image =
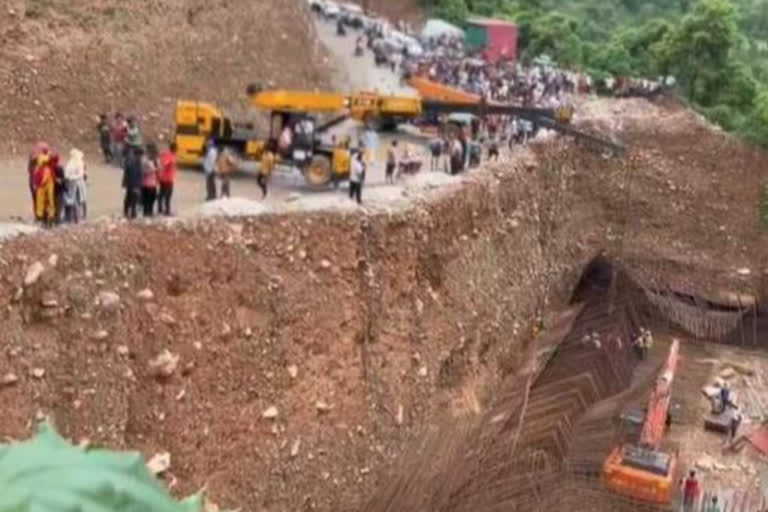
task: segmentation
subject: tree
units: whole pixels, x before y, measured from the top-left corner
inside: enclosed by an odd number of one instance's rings
[[[468,7],[464,0],[439,0],[439,2],[436,6],[435,13],[438,17],[446,20],[455,24],[461,25],[465,23],[470,14]]]
[[[738,41],[739,31],[735,9],[729,0],[702,0],[691,13],[684,16],[682,22],[674,29],[668,32],[655,48],[661,69],[675,74],[690,99],[705,106],[711,106],[717,95],[716,87],[722,84],[731,50]]]

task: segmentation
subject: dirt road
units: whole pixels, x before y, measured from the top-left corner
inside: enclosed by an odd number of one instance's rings
[[[352,51],[358,32],[350,30],[345,38],[336,36],[334,23],[316,18],[318,36],[328,48],[335,60],[337,89],[346,92],[365,90],[377,90],[382,93],[413,94],[407,87],[402,87],[397,76],[388,69],[374,66],[372,55],[367,51],[363,57],[354,57]],[[246,164],[243,174],[234,181],[232,189],[234,195],[242,200],[258,202],[254,209],[283,211],[287,200],[292,203],[291,208],[327,208],[351,206],[346,195],[346,184],[335,191],[329,188],[321,191],[309,189],[295,170],[281,169],[274,176],[269,197],[262,202],[261,193],[252,175],[256,165]],[[88,203],[90,217],[119,216],[122,210],[121,170],[103,163],[95,147],[86,148],[89,177]],[[32,216],[32,205],[27,183],[26,163],[23,157],[0,157],[0,171],[5,179],[0,194],[0,221],[15,220],[29,222]],[[381,134],[376,166],[368,171],[365,196],[370,204],[384,205],[405,195],[404,190],[412,186],[406,183],[390,186],[385,185],[383,163],[386,148],[394,137],[411,143],[416,150],[423,151],[423,138],[403,133],[392,135]],[[186,216],[199,213],[204,198],[204,180],[200,170],[186,169],[179,174],[173,199],[175,213]],[[336,128],[336,132],[352,133],[354,141],[361,130],[359,123],[347,122]],[[453,181],[444,176],[419,179],[418,187],[427,183],[431,187]],[[65,155],[70,148],[57,148]],[[225,213],[232,209],[225,208],[217,213]],[[216,210],[208,207],[207,212]]]

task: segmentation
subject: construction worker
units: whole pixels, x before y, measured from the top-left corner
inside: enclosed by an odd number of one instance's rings
[[[742,419],[742,415],[738,408],[735,408],[732,413],[729,426],[729,436],[731,441],[735,441]]]
[[[261,165],[257,177],[257,182],[262,192],[262,199],[266,198],[268,190],[267,185],[273,171],[276,165],[275,142],[270,140],[262,154]]]
[[[51,165],[51,160],[49,154],[41,154],[38,158],[37,165],[34,173],[35,207],[36,218],[43,223],[46,227],[50,227],[53,223],[55,214],[54,171]]]

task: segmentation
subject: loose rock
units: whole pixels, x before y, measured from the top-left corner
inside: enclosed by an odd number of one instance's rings
[[[98,301],[100,306],[105,309],[110,310],[114,309],[118,307],[120,303],[120,297],[117,293],[109,291],[103,291],[98,294]]]
[[[300,438],[297,438],[292,445],[290,451],[290,456],[292,457],[296,457],[299,453],[301,442]]]
[[[318,401],[317,401],[315,405],[318,412],[321,413],[329,412],[332,408],[333,407],[324,401],[320,400]]]
[[[162,312],[159,316],[160,321],[168,325],[174,325],[177,323],[175,318],[167,312]]]
[[[0,378],[0,387],[12,386],[18,382],[19,378],[13,373],[7,373]]]
[[[288,373],[291,378],[294,379],[298,376],[298,369],[297,365],[293,364],[292,364],[287,367],[287,369]]]
[[[273,406],[269,406],[262,414],[262,417],[266,419],[275,419],[277,418],[279,413],[277,407]]]
[[[149,362],[150,371],[152,372],[153,376],[160,378],[166,378],[171,376],[177,368],[180,356],[172,353],[166,349],[161,353]]]
[[[95,340],[100,341],[106,339],[109,335],[108,331],[102,329],[97,331],[92,334],[92,338]]]
[[[37,282],[43,273],[45,269],[44,265],[39,261],[35,261],[27,270],[24,280],[24,286],[27,287],[31,286]]]
[[[38,379],[42,379],[45,375],[45,370],[42,368],[33,368],[30,373],[34,378]]]
[[[41,305],[46,308],[54,308],[59,306],[58,301],[55,295],[51,291],[47,291],[42,294],[41,301]]]
[[[151,290],[147,288],[140,291],[136,294],[136,298],[143,301],[150,301],[154,299],[154,294]]]
[[[159,475],[166,471],[170,468],[171,464],[171,457],[169,452],[162,452],[153,456],[146,465],[148,470],[154,475]]]
[[[324,269],[327,269],[331,267],[332,265],[330,261],[326,259],[324,259],[320,262],[320,266]]]
[[[398,407],[397,412],[395,417],[395,421],[398,426],[402,425],[404,420],[404,408],[402,405],[398,405]]]

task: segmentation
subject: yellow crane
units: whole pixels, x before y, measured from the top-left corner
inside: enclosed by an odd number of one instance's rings
[[[622,146],[576,130],[569,126],[572,110],[531,108],[484,102],[481,98],[465,95],[447,97],[444,86],[435,94],[433,86],[417,87],[421,97],[402,96],[363,92],[348,95],[334,92],[318,92],[291,90],[263,90],[255,86],[249,86],[247,92],[251,105],[270,114],[269,133],[261,139],[249,130],[236,130],[237,125],[221,115],[217,109],[209,104],[185,101],[178,101],[176,113],[176,139],[180,163],[200,165],[206,139],[212,137],[224,145],[233,146],[245,159],[258,159],[267,143],[278,148],[279,161],[299,169],[309,184],[319,186],[349,177],[350,149],[348,141],[332,145],[323,139],[330,129],[350,118],[364,123],[376,130],[391,129],[404,122],[411,122],[421,117],[455,113],[467,113],[477,115],[509,115],[531,120],[537,125],[573,135],[617,152],[624,151]],[[317,115],[333,115],[329,121],[318,124]]]

